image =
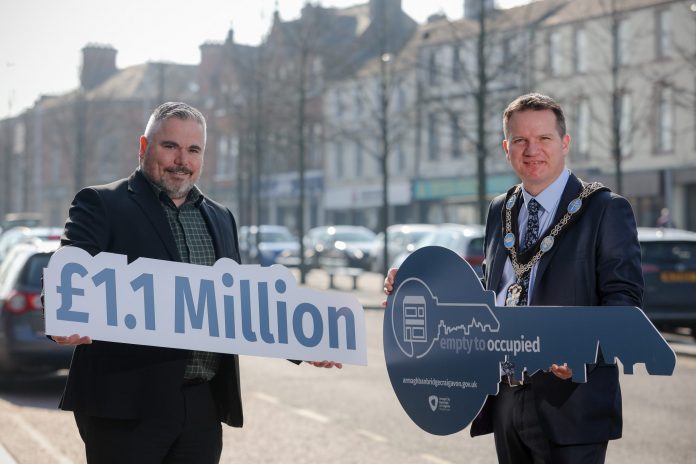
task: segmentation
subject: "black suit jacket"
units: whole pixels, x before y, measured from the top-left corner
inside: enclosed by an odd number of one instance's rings
[[[635,219],[630,205],[626,199],[608,191],[600,191],[583,201],[587,203],[578,220],[569,226],[564,234],[540,260],[530,303],[535,306],[642,306],[643,282]],[[561,445],[602,442],[620,437],[622,428],[621,399],[617,366],[601,363],[588,367],[588,381],[584,384],[559,379],[551,373],[536,373],[530,387],[534,391],[538,416],[547,435],[552,441]],[[494,199],[490,206],[486,225],[484,278],[487,289],[497,291],[507,256],[503,240],[502,212],[505,194]],[[583,187],[583,182],[571,174],[560,201],[554,224],[566,211],[566,207],[571,200],[578,197]],[[494,407],[495,397],[489,397],[483,409],[472,425],[470,433],[474,436],[492,432],[490,408]]]
[[[184,372],[190,351],[110,342],[95,341],[89,345],[80,345],[75,349],[65,390],[60,404],[61,408],[99,417],[133,419],[149,416],[166,417],[171,413],[171,406],[180,396]],[[71,206],[62,244],[79,247],[94,255],[102,251],[127,255],[129,263],[140,257],[174,261],[181,260],[163,208],[142,172],[138,170],[128,178],[107,185],[85,188],[77,194]],[[242,427],[243,419],[240,390],[238,356],[223,354],[218,373],[211,382],[220,420],[230,425]],[[206,197],[199,206],[213,241],[216,259],[225,257],[240,261],[235,219],[228,209]]]

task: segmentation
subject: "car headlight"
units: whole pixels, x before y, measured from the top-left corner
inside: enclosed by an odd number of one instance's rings
[[[354,250],[350,250],[350,253],[354,258],[359,260],[363,258],[364,256],[364,254],[362,250],[358,249],[352,249]]]

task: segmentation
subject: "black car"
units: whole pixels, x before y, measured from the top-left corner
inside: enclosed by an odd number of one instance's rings
[[[24,372],[49,372],[69,367],[73,347],[59,345],[46,338],[44,333],[45,329],[40,295],[41,291],[41,276],[50,258],[60,243],[56,241],[19,244],[13,247],[0,267],[0,371],[13,373]]]
[[[641,247],[643,275],[645,283],[643,310],[659,330],[672,330],[679,327],[690,328],[692,335],[696,336],[696,233],[677,229],[647,228],[638,228],[638,237]]]
[[[370,251],[376,235],[369,229],[363,226],[337,225],[335,226],[328,226],[318,232],[316,241],[313,247],[313,257],[320,268],[326,269],[333,268],[352,268],[364,270],[370,270]]]

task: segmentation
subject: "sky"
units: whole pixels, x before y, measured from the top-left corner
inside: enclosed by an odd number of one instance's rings
[[[290,20],[298,17],[305,0],[12,0],[0,0],[0,16],[2,23],[0,30],[0,119],[18,114],[32,106],[39,96],[64,93],[78,87],[81,50],[87,44],[112,45],[117,51],[117,65],[119,69],[149,61],[166,61],[184,64],[197,64],[199,60],[199,45],[208,41],[224,41],[230,28],[234,30],[236,43],[258,44],[269,30],[272,16],[276,3],[282,20]],[[430,14],[443,13],[454,20],[463,16],[463,0],[402,0],[403,10],[419,23],[424,23]],[[368,2],[366,0],[313,0],[323,6],[344,7]],[[529,0],[497,0],[499,7],[508,7],[527,2]]]

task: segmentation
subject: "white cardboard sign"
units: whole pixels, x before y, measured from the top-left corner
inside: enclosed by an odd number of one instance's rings
[[[306,360],[330,360],[343,363],[367,365],[364,312],[362,306],[353,295],[335,292],[320,292],[298,286],[293,274],[283,266],[240,265],[228,258],[222,258],[212,266],[206,266],[143,258],[128,264],[126,255],[100,253],[94,257],[77,247],[63,247],[54,253],[44,273],[46,333],[50,335],[79,334],[97,340],[225,353]]]

